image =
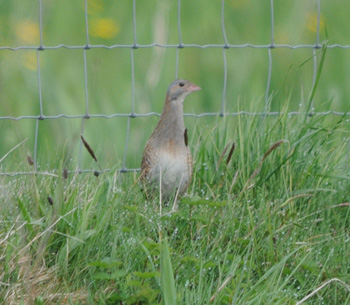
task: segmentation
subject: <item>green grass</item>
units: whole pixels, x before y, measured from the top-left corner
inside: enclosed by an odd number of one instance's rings
[[[313,88],[313,49],[271,49],[272,65],[269,107],[282,115],[267,118],[249,116],[186,118],[195,165],[192,183],[187,196],[181,199],[178,212],[171,212],[172,204],[160,207],[158,202],[146,202],[139,190],[137,173],[121,174],[114,170],[121,167],[126,139],[127,118],[99,119],[86,120],[84,136],[94,151],[102,169],[114,168],[96,178],[93,174],[69,175],[67,179],[61,174],[65,168],[73,171],[77,169],[81,127],[81,120],[69,119],[39,121],[38,156],[39,171],[51,170],[49,175],[0,176],[0,304],[218,304],[350,304],[350,122],[347,116],[287,116],[288,111],[348,111],[350,94],[348,83],[348,49],[317,49],[318,75]],[[118,48],[110,50],[95,48],[86,51],[89,110],[91,114],[131,113],[131,51],[135,62],[135,109],[137,113],[160,112],[167,86],[175,77],[176,48],[155,48],[134,49]],[[83,50],[60,49],[39,51],[43,108],[44,115],[85,114],[85,95]],[[38,115],[40,110],[36,50],[0,50],[0,116]],[[248,48],[225,50],[227,66],[226,111],[263,111],[268,69],[268,50]],[[224,77],[223,50],[218,48],[189,48],[179,49],[179,77],[188,79],[204,88],[186,100],[185,112],[219,112],[221,105]],[[269,1],[225,0],[225,25],[229,44],[270,44],[270,5]],[[88,0],[90,43],[96,45],[133,44],[132,2]],[[43,40],[45,46],[68,45],[86,45],[84,2],[59,1],[43,1]],[[316,42],[316,1],[287,0],[275,2],[275,44],[312,44]],[[136,0],[137,43],[178,44],[177,19],[177,1]],[[181,2],[181,30],[184,43],[224,44],[221,26],[221,1],[193,0]],[[35,120],[0,120],[0,166],[2,172],[33,171],[26,156],[33,156]],[[38,6],[20,1],[1,1],[0,6],[0,46],[39,45]],[[349,45],[347,4],[341,0],[321,1],[320,43]],[[157,121],[155,117],[131,119],[126,167],[139,167],[143,147]],[[96,35],[98,21],[115,21],[112,37]],[[85,149],[82,155],[82,168],[99,169]]]
[[[0,234],[1,280],[0,303],[73,304],[295,304],[333,278],[340,280],[329,282],[302,304],[350,304],[350,273],[348,261],[350,254],[350,231],[349,120],[345,117],[311,117],[306,120],[299,116],[292,117],[282,116],[264,118],[239,116],[235,118],[217,118],[216,124],[208,124],[200,120],[193,128],[190,139],[195,161],[194,178],[187,197],[181,199],[179,211],[171,213],[171,206],[159,208],[159,202],[146,202],[136,185],[137,175],[129,174],[107,173],[95,178],[92,174],[64,177],[36,176],[1,177]],[[235,145],[231,159],[227,161],[233,141]],[[48,203],[49,195],[53,204]]]

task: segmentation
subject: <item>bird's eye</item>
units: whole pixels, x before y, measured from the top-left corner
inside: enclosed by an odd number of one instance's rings
[[[183,87],[185,84],[182,82],[180,82],[179,85],[181,87]]]

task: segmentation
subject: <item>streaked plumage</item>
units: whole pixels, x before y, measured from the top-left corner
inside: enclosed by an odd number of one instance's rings
[[[157,126],[146,144],[142,159],[141,170],[141,182],[148,197],[159,191],[161,186],[163,200],[167,200],[169,197],[177,192],[181,195],[186,191],[191,181],[193,165],[191,153],[187,144],[187,131],[184,124],[183,113],[183,103],[186,96],[190,93],[201,89],[187,80],[176,80],[169,86],[163,110]]]

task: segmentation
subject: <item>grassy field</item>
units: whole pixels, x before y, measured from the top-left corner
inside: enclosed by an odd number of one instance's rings
[[[77,170],[82,119],[40,120],[37,152],[38,170],[53,173],[12,176],[0,175],[0,304],[187,304],[191,305],[216,304],[350,304],[350,122],[348,116],[288,116],[288,111],[348,111],[350,94],[348,83],[349,49],[331,48],[317,50],[317,86],[313,87],[313,50],[308,48],[295,49],[277,48],[272,50],[272,71],[269,98],[269,110],[282,112],[277,116],[260,117],[243,115],[222,117],[185,118],[195,163],[194,176],[187,195],[180,200],[178,212],[172,210],[172,203],[146,202],[138,186],[138,173],[118,173],[123,161],[128,118],[86,119],[84,135],[99,160],[98,166],[84,149],[82,156],[82,169],[113,169],[96,177],[93,173],[64,175],[64,169]],[[176,48],[125,48],[86,50],[89,114],[131,113],[131,51],[135,62],[135,113],[160,112],[167,87],[176,75]],[[83,50],[60,49],[39,51],[43,111],[45,115],[84,114],[86,110]],[[37,54],[35,50],[0,50],[0,116],[36,115],[40,114]],[[226,111],[264,111],[268,69],[268,49],[225,49],[227,64]],[[185,113],[219,112],[221,106],[224,77],[223,52],[221,48],[187,48],[179,49],[178,76],[190,80],[203,88],[186,99]],[[225,0],[225,25],[228,42],[232,44],[270,44],[270,1]],[[132,2],[88,0],[89,43],[93,45],[133,44]],[[84,2],[60,1],[43,1],[43,41],[45,46],[86,45]],[[316,42],[317,1],[286,0],[275,2],[275,44],[312,44]],[[177,1],[136,0],[137,44],[178,44]],[[221,0],[181,0],[181,28],[183,43],[203,44],[224,44],[221,25]],[[0,46],[38,46],[40,42],[37,2],[1,1],[0,6]],[[33,153],[36,120],[0,120],[0,169],[2,173],[34,170],[27,160]],[[340,0],[321,1],[320,41],[326,45],[338,44],[350,45],[348,9],[350,5]],[[153,116],[131,120],[126,164],[128,168],[139,167],[143,146],[159,118]]]
[[[197,124],[191,142],[196,162],[193,180],[188,196],[182,198],[178,212],[172,212],[172,206],[162,206],[157,202],[146,202],[136,185],[137,175],[110,173],[96,177],[91,174],[64,177],[24,176],[13,178],[1,177],[1,220],[0,255],[3,263],[0,278],[2,289],[0,293],[0,302],[8,304],[163,304],[167,296],[171,300],[171,287],[175,287],[177,304],[295,304],[315,291],[323,284],[328,283],[302,304],[350,304],[350,265],[350,231],[349,122],[346,117],[269,117],[265,119],[240,116],[233,120],[218,119],[216,124],[208,125]],[[164,304],[176,304],[170,300]]]

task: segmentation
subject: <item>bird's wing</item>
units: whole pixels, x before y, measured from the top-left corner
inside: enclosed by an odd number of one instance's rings
[[[147,178],[150,171],[153,166],[154,162],[155,162],[154,158],[156,153],[154,148],[153,147],[150,143],[147,143],[145,149],[143,153],[141,165],[141,174],[140,179],[142,180],[145,178]]]

